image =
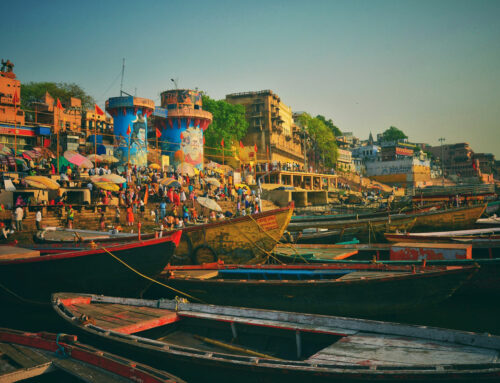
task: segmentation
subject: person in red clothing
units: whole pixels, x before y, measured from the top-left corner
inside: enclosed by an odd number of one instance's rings
[[[174,205],[178,207],[179,205],[180,207],[180,196],[178,192],[177,191],[173,193],[173,199]]]
[[[128,226],[132,226],[134,223],[134,215],[132,207],[129,205],[126,210],[127,212],[127,224]]]
[[[168,189],[167,196],[168,198],[170,203],[173,203],[174,202],[173,198],[174,200],[173,194],[174,196],[173,189],[171,187]]]

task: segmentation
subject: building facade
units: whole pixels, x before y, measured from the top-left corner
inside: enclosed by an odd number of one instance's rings
[[[226,96],[226,101],[231,104],[239,104],[245,107],[245,115],[249,125],[247,134],[242,141],[245,146],[252,147],[257,146],[257,161],[274,161],[283,163],[292,162],[304,167],[304,149],[302,143],[302,137],[301,129],[294,124],[293,115],[291,108],[282,102],[279,96],[270,90],[264,90],[262,91],[230,94]]]

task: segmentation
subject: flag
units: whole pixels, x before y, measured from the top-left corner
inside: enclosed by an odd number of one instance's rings
[[[126,132],[127,135],[130,135],[131,134],[131,130],[130,125],[129,123],[128,128]]]
[[[13,98],[12,102],[13,101],[15,107],[17,107],[17,105],[19,102],[20,101],[19,98],[17,91],[14,94]]]
[[[99,115],[104,115],[104,113],[102,109],[96,104],[95,105],[95,113]]]
[[[242,148],[243,150],[244,146],[243,144],[242,141],[239,142],[240,148]]]
[[[156,136],[158,139],[161,135],[161,131],[157,128],[156,129]]]
[[[257,146],[255,143],[254,148],[255,153],[257,153]]]
[[[63,110],[63,107],[61,103],[59,98],[57,98],[57,109],[62,110]]]
[[[224,147],[224,139],[222,139],[221,142],[221,146]]]

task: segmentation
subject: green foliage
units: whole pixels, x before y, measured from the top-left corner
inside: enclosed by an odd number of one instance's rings
[[[326,120],[326,118],[325,117],[321,115],[317,115],[316,118],[323,122],[327,127],[331,130],[335,137],[341,136],[343,135],[339,128],[338,127],[334,125],[333,121],[330,119]]]
[[[396,141],[408,138],[403,131],[393,126],[392,126],[383,132],[383,140],[386,141]]]
[[[214,100],[208,96],[202,95],[203,109],[212,113],[213,117],[212,122],[205,132],[205,143],[207,147],[216,148],[221,147],[221,140],[223,139],[225,143],[225,149],[229,148],[232,143],[238,143],[246,134],[248,127],[248,123],[245,118],[245,107],[242,105],[233,105],[228,103],[224,100]]]
[[[324,159],[324,165],[328,167],[333,167],[337,161],[338,155],[338,148],[336,142],[335,136],[331,128],[324,123],[323,120],[317,117],[311,117],[308,113],[303,113],[296,119],[299,125],[307,130],[315,148],[320,156],[320,157]]]
[[[35,82],[31,82],[21,85],[21,106],[24,108],[30,108],[31,103],[41,101],[44,99],[46,91],[56,100],[60,99],[62,104],[69,105],[71,97],[79,98],[82,102],[82,107],[85,109],[93,109],[95,102],[94,98],[86,93],[80,86],[74,83]]]

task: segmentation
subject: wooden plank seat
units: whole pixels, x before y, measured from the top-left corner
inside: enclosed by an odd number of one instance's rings
[[[494,363],[498,361],[498,351],[489,349],[482,349],[481,353],[478,353],[478,348],[458,345],[451,345],[442,342],[416,339],[406,340],[396,336],[359,333],[345,337],[318,352],[306,360],[314,363],[341,363],[357,365],[425,365],[450,365],[460,361],[466,360],[471,363]]]
[[[108,304],[104,303],[96,304],[77,303],[67,306],[77,317],[83,315],[87,317],[86,320],[98,326],[102,327],[125,334],[131,334],[143,331],[179,321],[181,319],[175,311],[148,307],[134,307],[115,304]]]
[[[225,270],[219,270],[219,275],[223,278],[231,277],[233,278],[242,277],[246,279],[259,280],[287,280],[294,279],[300,280],[319,279],[333,279],[353,272],[353,270],[342,269],[336,270],[302,270],[304,269],[291,270],[243,269],[229,269]]]
[[[0,261],[5,260],[22,259],[27,258],[40,257],[40,252],[36,250],[27,249],[15,246],[0,245]]]

